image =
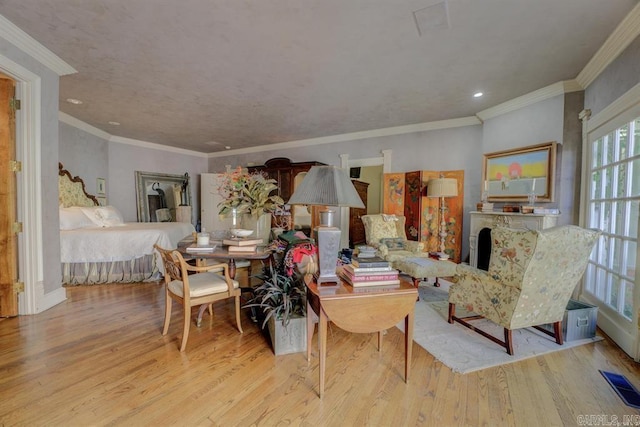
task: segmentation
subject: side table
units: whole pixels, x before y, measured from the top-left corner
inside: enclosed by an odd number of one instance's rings
[[[391,328],[404,319],[405,325],[405,383],[409,379],[413,339],[413,329],[415,305],[417,297],[417,289],[402,279],[399,286],[393,287],[378,286],[362,287],[354,287],[342,281],[336,285],[318,285],[313,277],[306,278],[307,294],[307,359],[310,360],[312,338],[315,327],[313,317],[314,312],[318,318],[319,366],[319,397],[323,396],[326,362],[327,324],[329,320],[340,328],[350,332],[363,333],[378,332],[378,351],[381,351],[382,337],[382,331]]]

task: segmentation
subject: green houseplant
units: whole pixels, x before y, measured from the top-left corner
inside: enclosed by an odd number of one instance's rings
[[[240,167],[226,173],[218,190],[223,199],[218,206],[220,215],[227,215],[232,213],[240,216],[243,228],[255,230],[255,237],[263,239],[263,241],[268,242],[271,228],[271,214],[284,206],[284,200],[279,196],[272,194],[278,188],[276,180],[269,178],[260,172],[251,174]]]
[[[234,208],[238,214],[244,214],[261,215],[265,213],[271,213],[284,205],[284,200],[279,196],[270,194],[278,188],[276,180],[267,177],[260,173],[249,174],[245,169],[239,167],[226,173],[218,190],[218,192],[224,200],[218,204],[220,216],[230,214]]]
[[[261,327],[264,328],[271,319],[276,320],[285,327],[288,326],[292,318],[305,316],[306,308],[306,292],[304,284],[298,276],[294,275],[288,275],[271,265],[265,267],[261,275],[255,276],[263,282],[253,289],[255,295],[245,307],[257,307],[261,308],[265,316]]]

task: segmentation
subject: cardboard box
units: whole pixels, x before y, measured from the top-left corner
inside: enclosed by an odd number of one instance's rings
[[[582,339],[595,337],[597,316],[597,307],[589,304],[574,300],[569,300],[563,321],[563,336],[565,341],[573,341]],[[542,326],[553,333],[553,325],[547,324]]]

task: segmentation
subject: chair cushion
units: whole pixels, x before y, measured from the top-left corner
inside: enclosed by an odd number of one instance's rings
[[[380,239],[380,243],[386,246],[390,252],[391,251],[404,250],[405,248],[405,240],[401,238],[397,237],[399,238],[384,238]]]
[[[207,272],[189,275],[190,297],[198,297],[211,294],[227,292],[228,288],[224,277],[218,274]],[[183,298],[183,283],[179,280],[173,280],[168,285],[169,291]],[[233,287],[238,289],[239,283],[235,280],[233,280]]]

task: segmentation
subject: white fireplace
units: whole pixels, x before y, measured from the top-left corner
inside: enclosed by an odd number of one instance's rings
[[[519,229],[539,230],[555,226],[559,215],[543,214],[529,214],[513,213],[491,212],[470,212],[470,235],[469,239],[470,253],[470,265],[477,268],[479,236],[480,231],[486,228],[491,229],[498,227],[505,227]]]

